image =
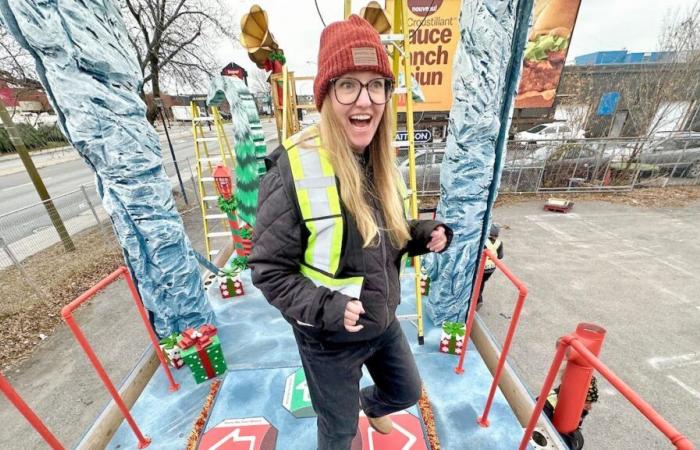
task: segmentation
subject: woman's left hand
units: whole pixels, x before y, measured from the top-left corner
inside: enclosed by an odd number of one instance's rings
[[[431,232],[431,241],[427,244],[427,248],[432,252],[441,252],[445,247],[447,243],[447,238],[445,232],[445,228],[442,226],[440,226]]]

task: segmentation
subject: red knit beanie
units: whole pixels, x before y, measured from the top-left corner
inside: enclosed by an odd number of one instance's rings
[[[356,15],[351,15],[347,20],[335,22],[329,25],[322,31],[318,59],[318,71],[314,83],[314,94],[317,108],[320,112],[325,97],[328,91],[330,80],[352,71],[372,71],[394,80],[387,53],[381,43],[379,35],[369,22]]]

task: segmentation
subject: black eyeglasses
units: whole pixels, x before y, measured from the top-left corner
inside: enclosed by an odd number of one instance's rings
[[[357,101],[363,88],[367,90],[370,101],[374,104],[379,105],[385,104],[390,100],[393,89],[393,83],[391,79],[387,78],[376,78],[364,83],[352,77],[343,77],[330,80],[336,100],[341,104],[346,105],[351,105]]]

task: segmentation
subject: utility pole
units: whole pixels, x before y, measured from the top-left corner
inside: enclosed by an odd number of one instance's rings
[[[39,174],[22,140],[18,130],[14,124],[4,104],[0,100],[0,118],[6,129],[12,143],[20,157],[31,180],[61,240],[66,251],[74,251],[75,247],[58,212],[55,207]]]

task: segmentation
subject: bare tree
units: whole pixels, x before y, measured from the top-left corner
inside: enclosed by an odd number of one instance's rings
[[[36,80],[36,76],[32,57],[14,40],[0,20],[0,81],[17,86],[32,88],[40,87],[40,83]]]
[[[675,11],[668,14],[658,41],[658,51],[662,60],[659,64],[648,65],[648,70],[639,71],[638,76],[629,78],[621,87],[621,94],[625,98],[630,117],[635,123],[641,135],[654,136],[660,131],[673,126],[669,121],[679,121],[678,110],[681,103],[688,105],[696,98],[700,89],[700,2],[696,2],[694,6],[684,13]]]
[[[258,68],[254,68],[249,77],[251,90],[255,93],[259,93],[264,94],[271,95],[271,86],[268,80],[269,75],[267,71]]]
[[[201,83],[215,74],[220,68],[213,53],[216,43],[226,39],[235,40],[230,18],[224,11],[229,7],[220,0],[123,0],[123,15],[127,24],[130,41],[136,51],[144,81],[141,94],[145,99],[145,85],[149,85],[154,98],[160,97],[162,83],[171,82],[201,90]],[[150,104],[147,115],[152,123],[158,114],[155,105]]]

